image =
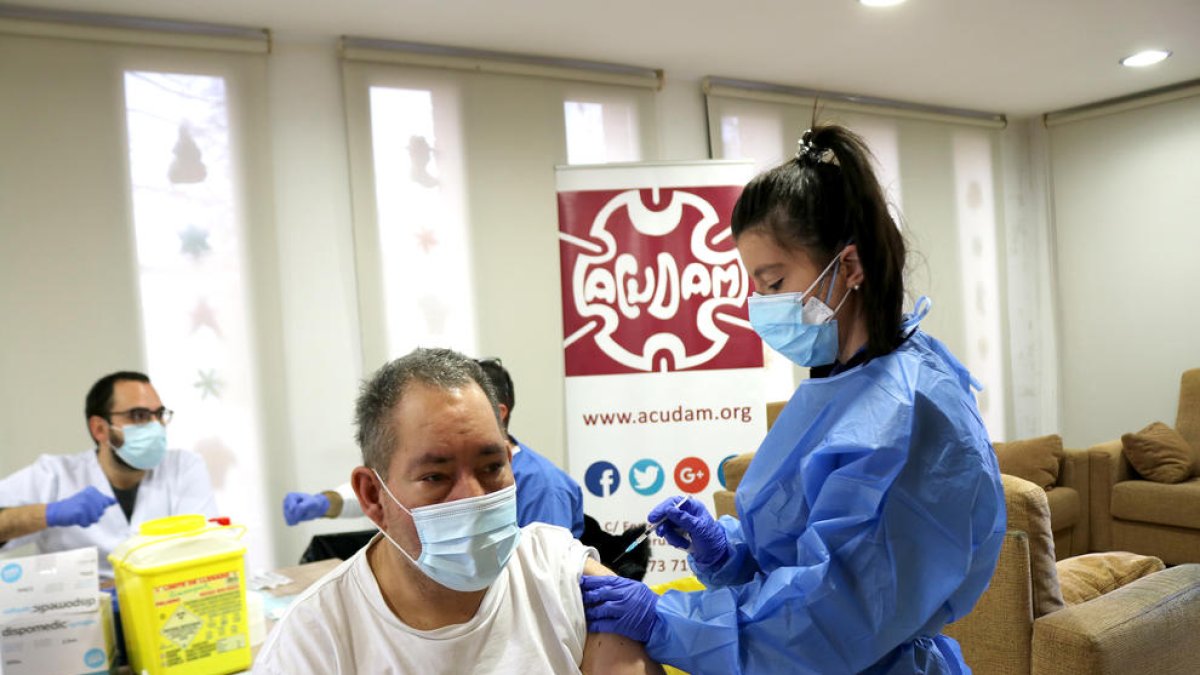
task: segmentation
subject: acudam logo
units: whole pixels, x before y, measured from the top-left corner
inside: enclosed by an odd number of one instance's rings
[[[615,465],[605,461],[599,461],[592,464],[587,470],[585,476],[585,484],[590,493],[599,497],[607,497],[616,491],[620,484],[620,475]]]
[[[560,250],[567,376],[756,367],[762,366],[762,345],[748,323],[746,301],[750,288],[728,228],[728,217],[741,190],[737,185],[690,188],[559,192]]]
[[[662,488],[664,481],[664,472],[661,465],[657,462],[648,458],[637,461],[631,468],[629,475],[630,485],[634,491],[643,496],[648,496],[656,493]]]

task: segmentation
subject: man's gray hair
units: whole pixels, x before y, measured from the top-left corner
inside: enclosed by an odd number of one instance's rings
[[[500,425],[500,417],[497,396],[491,383],[477,362],[453,350],[418,348],[407,355],[387,363],[362,384],[356,406],[357,441],[362,453],[364,465],[376,471],[386,479],[387,471],[399,434],[393,412],[412,383],[419,383],[447,390],[477,384],[485,394]]]

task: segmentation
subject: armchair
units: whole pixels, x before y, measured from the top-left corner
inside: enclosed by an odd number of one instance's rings
[[[1048,494],[1037,485],[1010,475],[1002,475],[1009,527],[991,584],[969,615],[946,627],[945,632],[959,641],[968,665],[979,675],[999,675],[1041,673],[1085,673],[1101,675],[1132,672],[1163,673],[1194,673],[1196,648],[1200,645],[1200,565],[1184,565],[1151,574],[1093,599],[1067,607],[1059,587],[1059,569],[1067,569],[1074,561],[1070,558],[1056,564]]]
[[[1170,484],[1152,482],[1139,476],[1124,454],[1121,439],[1098,444],[1090,449],[1090,549],[1094,551],[1124,550],[1157,556],[1169,564],[1200,563],[1200,368],[1183,372],[1175,430],[1191,447],[1194,456],[1193,477],[1180,483]]]
[[[1088,516],[1090,484],[1089,473],[1089,455],[1087,450],[1064,448],[1061,437],[1057,435],[1007,442],[993,443],[998,459],[1001,473],[1019,477],[1045,487],[1049,508],[1054,547],[1058,560],[1089,552],[1090,537]]]

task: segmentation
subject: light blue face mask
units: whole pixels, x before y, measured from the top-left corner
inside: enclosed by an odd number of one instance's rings
[[[783,293],[766,296],[756,295],[748,298],[750,323],[758,335],[772,348],[796,364],[804,367],[823,366],[834,362],[838,352],[837,321],[833,319],[854,289],[848,289],[836,308],[830,309],[828,302],[831,298],[840,265],[840,253],[804,292]],[[832,268],[835,271],[824,301],[812,296],[805,303],[804,298],[817,287],[821,280]]]
[[[161,463],[166,451],[166,427],[158,421],[152,421],[145,424],[125,426],[121,427],[124,437],[124,443],[119,447],[113,447],[117,456],[128,465],[136,469],[145,470],[153,469]]]
[[[461,592],[477,591],[487,588],[497,579],[518,545],[521,532],[517,524],[516,484],[485,495],[409,509],[398,501],[376,471],[384,491],[393,502],[412,517],[423,550],[415,560],[386,531],[380,531],[394,546],[420,570],[440,585]]]

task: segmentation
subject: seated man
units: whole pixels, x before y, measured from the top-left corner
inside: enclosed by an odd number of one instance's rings
[[[381,530],[370,543],[303,593],[272,632],[256,659],[256,673],[492,673],[662,672],[647,661],[640,645],[608,634],[588,634],[578,585],[581,575],[607,573],[567,529],[538,522],[519,529],[510,455],[494,390],[477,363],[450,350],[418,350],[381,368],[363,388],[356,407],[357,438],[365,464],[352,470],[351,483],[364,512]]]
[[[217,515],[208,473],[202,458],[188,451],[167,450],[166,429],[173,412],[163,406],[147,375],[135,372],[118,372],[103,377],[93,385],[85,400],[85,417],[95,449],[71,455],[41,455],[35,463],[0,480],[0,548],[16,547],[33,542],[42,553],[92,546],[99,548],[101,580],[110,580],[113,575],[107,556],[118,543],[133,535],[141,522],[177,514],[197,513],[211,517]]]
[[[508,432],[515,401],[515,391],[511,377],[498,358],[477,360],[498,396],[502,431],[512,455],[511,470],[517,486],[517,507],[518,523],[522,526],[535,522],[554,524],[570,529],[577,539],[585,535],[582,491],[578,483],[553,463],[516,439]],[[317,518],[349,518],[362,516],[363,512],[348,482],[336,489],[314,494],[291,492],[285,498],[283,509],[286,522],[291,525]]]

